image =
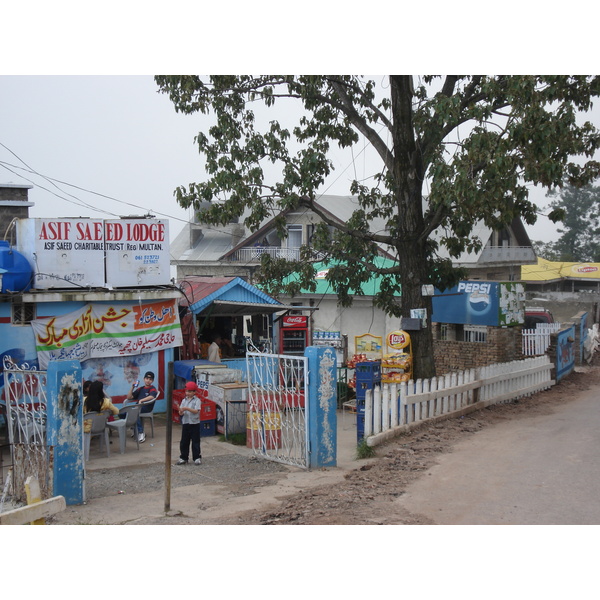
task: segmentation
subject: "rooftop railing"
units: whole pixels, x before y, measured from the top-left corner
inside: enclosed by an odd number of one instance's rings
[[[300,260],[300,248],[272,247],[242,247],[235,252],[228,258],[232,262],[255,263],[259,263],[263,254],[268,254],[273,258],[284,259],[292,261]],[[326,256],[322,253],[314,253],[314,260],[322,260]]]

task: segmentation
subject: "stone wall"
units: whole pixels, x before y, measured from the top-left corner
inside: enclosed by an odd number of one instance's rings
[[[434,357],[438,376],[454,371],[458,371],[496,363],[503,363],[523,359],[521,328],[517,327],[487,327],[487,342],[472,342],[445,340],[440,340],[440,324],[433,322],[434,344]]]

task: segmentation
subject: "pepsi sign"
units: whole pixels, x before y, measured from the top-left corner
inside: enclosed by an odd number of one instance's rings
[[[437,291],[432,300],[432,321],[446,323],[494,326],[499,326],[499,295],[498,282],[480,281],[461,281],[458,285],[443,292]]]

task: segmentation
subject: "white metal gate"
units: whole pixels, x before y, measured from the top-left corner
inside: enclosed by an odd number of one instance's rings
[[[35,476],[38,480],[43,499],[49,496],[51,483],[49,477],[50,464],[46,442],[46,412],[47,404],[46,383],[47,385],[46,372],[29,368],[28,365],[17,366],[8,357],[4,357],[4,392],[6,401],[8,434],[12,460],[12,486],[14,499],[22,501],[25,497],[25,479],[30,476]]]
[[[247,377],[249,394],[248,399],[247,426],[248,445],[252,447],[255,453],[272,460],[304,468],[309,467],[307,418],[308,402],[308,361],[306,357],[247,352]]]

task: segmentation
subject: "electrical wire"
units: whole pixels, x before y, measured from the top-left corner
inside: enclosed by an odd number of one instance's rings
[[[133,203],[128,202],[63,181],[50,177],[38,172],[29,165],[4,143],[0,142],[1,146],[20,161],[26,168],[16,166],[0,160],[0,166],[62,200],[84,208],[115,217],[121,216],[87,203],[80,198],[62,190],[56,183],[66,186],[129,206],[146,210],[146,207],[142,207]],[[350,162],[329,185],[325,190],[317,196],[317,200],[324,196],[349,168],[353,167],[355,180],[357,179],[356,166],[356,159],[363,154],[363,161],[366,157],[366,150],[372,143],[367,144],[366,137],[363,142],[363,148],[354,157],[354,147],[351,148],[352,158]],[[73,200],[60,195],[28,178],[13,171],[10,167],[36,175],[46,180],[58,190],[64,194],[70,196]],[[152,211],[159,215],[188,224],[192,221],[156,211]],[[223,231],[203,223],[203,228],[218,232]],[[242,267],[251,267],[252,261],[248,260]],[[302,214],[306,214],[310,211],[307,206]],[[386,128],[383,124],[378,134]]]

